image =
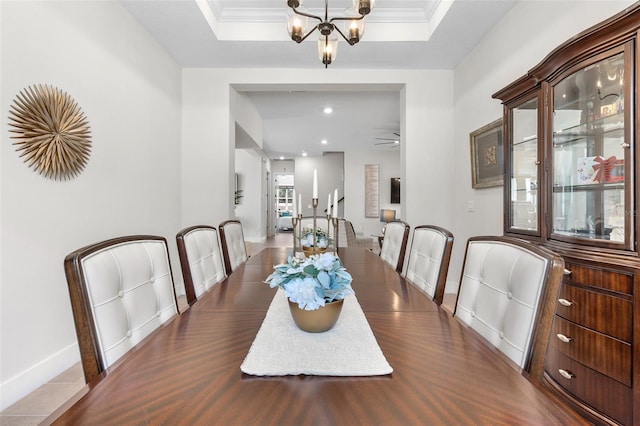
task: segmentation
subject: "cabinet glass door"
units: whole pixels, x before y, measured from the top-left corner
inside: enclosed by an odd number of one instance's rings
[[[552,236],[560,239],[575,238],[604,241],[619,244],[629,243],[629,230],[630,222],[625,212],[632,204],[628,198],[627,181],[630,177],[629,157],[629,146],[626,140],[625,87],[629,82],[625,73],[625,52],[607,57],[587,66],[568,76],[553,87],[552,148],[552,173],[553,187],[551,203]]]
[[[539,214],[540,208],[538,188],[539,182],[539,174],[538,111],[538,98],[537,97],[510,109],[511,137],[510,152],[508,153],[510,162],[510,179],[508,183],[510,187],[509,224],[509,230],[518,233],[531,233],[539,236]]]

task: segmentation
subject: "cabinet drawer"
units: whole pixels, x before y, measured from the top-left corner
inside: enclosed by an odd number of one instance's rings
[[[633,295],[633,283],[634,279],[633,274],[619,271],[604,269],[600,267],[596,268],[570,262],[565,262],[565,269],[571,271],[571,274],[565,276],[564,281],[568,283],[607,289],[626,294]]]
[[[622,424],[627,425],[632,424],[632,389],[619,382],[586,367],[551,347],[548,353],[546,361],[546,372],[563,388],[578,399]],[[560,370],[568,374],[570,378],[564,377]]]
[[[630,343],[633,335],[633,305],[630,301],[597,292],[575,287],[567,284],[562,284],[559,295],[559,301],[556,306],[556,314],[572,322]]]
[[[631,345],[608,336],[574,324],[556,316],[553,325],[551,339],[552,347],[569,357],[630,387],[632,383],[631,369],[632,361],[632,354]]]

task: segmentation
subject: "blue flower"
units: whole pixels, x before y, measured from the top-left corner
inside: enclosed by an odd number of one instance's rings
[[[301,309],[310,310],[314,310],[325,305],[325,300],[323,296],[318,294],[317,287],[317,281],[310,277],[306,278],[297,278],[284,284],[284,289],[287,296],[292,302],[297,303]]]
[[[333,263],[337,260],[335,256],[330,253],[323,253],[316,258],[313,263],[316,269],[320,270],[329,271],[333,270]]]
[[[289,257],[287,263],[274,266],[274,272],[264,281],[272,287],[281,287],[291,301],[298,304],[301,309],[314,310],[330,302],[343,299],[354,292],[351,286],[352,278],[337,257],[329,252],[321,255],[315,255],[302,259]]]

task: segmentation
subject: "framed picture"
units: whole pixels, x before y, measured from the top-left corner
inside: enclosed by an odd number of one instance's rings
[[[504,172],[503,149],[502,118],[478,129],[470,134],[471,159],[472,171],[472,188],[476,189],[503,185],[503,170]]]
[[[379,165],[375,164],[365,164],[365,217],[370,218],[377,218],[380,210],[379,203]]]
[[[393,177],[395,178],[391,178],[390,197],[390,203],[393,204],[400,204],[400,178],[398,177]]]

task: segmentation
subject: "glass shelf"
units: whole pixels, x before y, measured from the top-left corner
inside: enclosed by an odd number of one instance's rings
[[[556,147],[567,144],[578,143],[587,138],[591,138],[601,134],[603,137],[616,138],[624,138],[624,112],[620,112],[609,116],[599,118],[589,122],[558,130],[553,132],[553,146]]]
[[[526,137],[518,141],[514,141],[512,145],[515,145],[513,146],[529,143],[537,145],[538,141],[538,138],[535,136],[528,136],[530,137]]]

